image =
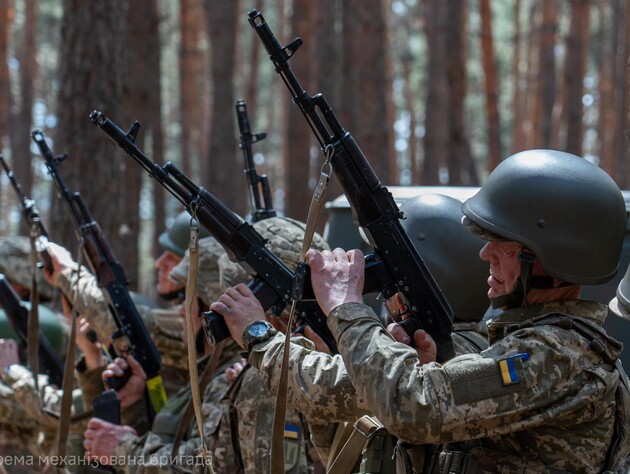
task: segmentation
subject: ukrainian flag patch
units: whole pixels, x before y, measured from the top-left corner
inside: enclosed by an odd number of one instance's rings
[[[298,439],[299,435],[299,428],[298,426],[286,424],[285,426],[284,433],[284,438],[287,439]]]
[[[510,355],[498,360],[498,366],[500,375],[504,386],[512,385],[520,382],[521,380],[516,369],[516,360],[527,361],[530,357],[528,353],[519,353]]]

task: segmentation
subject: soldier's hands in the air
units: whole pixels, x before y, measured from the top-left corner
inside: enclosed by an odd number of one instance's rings
[[[265,313],[260,303],[246,284],[240,284],[239,285],[229,288],[219,297],[218,301],[214,302],[210,305],[210,309],[224,316],[225,321],[232,336],[239,346],[244,347],[242,337],[245,327],[251,322],[265,319]]]
[[[113,424],[98,418],[91,418],[88,423],[86,431],[84,433],[84,440],[83,445],[85,449],[85,456],[90,461],[97,461],[102,464],[111,465],[111,457],[114,453],[116,447],[123,436],[129,433],[137,435],[136,431],[131,426],[122,426]]]
[[[346,252],[342,249],[337,248],[332,251],[318,251],[311,248],[306,254],[306,259],[311,269],[311,279],[313,290],[320,307],[326,316],[336,307],[346,303],[363,303],[362,293],[364,282],[364,256],[361,250],[357,249]]]
[[[18,346],[16,341],[12,339],[0,339],[0,371],[3,370],[10,365],[19,363]]]
[[[57,288],[59,287],[59,275],[64,269],[71,266],[75,263],[69,251],[63,247],[52,242],[48,242],[46,248],[48,254],[50,255],[53,269],[51,274],[44,268],[44,276],[47,282]]]
[[[436,360],[437,347],[431,336],[425,331],[420,329],[414,332],[414,348],[416,351],[421,364],[425,364]],[[387,326],[387,331],[393,336],[395,340],[404,344],[409,345],[410,343],[410,339],[407,333],[402,326],[397,323],[392,323]]]
[[[131,376],[124,385],[117,390],[117,392],[121,407],[124,408],[131,406],[142,398],[144,393],[144,388],[147,377],[142,367],[137,360],[129,354],[126,359],[118,357],[112,363],[108,364],[106,369],[102,373],[102,378],[105,385],[109,387],[108,379],[113,378],[119,378],[123,376],[128,367],[131,371]]]

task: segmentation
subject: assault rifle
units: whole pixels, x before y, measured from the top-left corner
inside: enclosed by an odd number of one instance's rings
[[[51,258],[46,249],[46,244],[48,241],[48,234],[41,220],[39,212],[35,205],[35,201],[26,197],[23,193],[21,187],[15,178],[14,173],[9,167],[1,152],[0,155],[0,161],[13,188],[17,195],[22,207],[22,215],[29,226],[30,234],[35,237],[34,241],[36,250],[39,254],[45,269],[49,272],[53,270]]]
[[[126,133],[100,111],[93,111],[90,115],[92,122],[99,127],[168,191],[183,204],[187,211],[199,221],[224,248],[232,261],[237,262],[256,277],[248,285],[265,310],[270,310],[275,314],[280,314],[291,299],[295,276],[293,271],[281,260],[265,246],[266,240],[257,232],[253,226],[246,222],[203,187],[197,186],[171,163],[166,163],[163,167],[154,163],[134,144],[140,125],[136,120]],[[326,320],[313,295],[308,273],[305,277],[304,296],[298,303],[296,313],[299,319],[307,323],[329,346],[332,350],[336,352],[335,342],[326,324]],[[231,336],[222,317],[214,312],[206,312],[204,316],[204,329],[209,340],[212,344]],[[381,263],[378,257],[366,262],[366,279],[379,285]]]
[[[17,335],[22,346],[26,347],[28,339],[28,318],[29,310],[26,305],[21,299],[5,275],[0,273],[0,305],[3,309],[13,329]],[[50,382],[60,387],[63,379],[64,366],[63,362],[48,340],[41,333],[39,336],[39,364],[41,373],[48,375]]]
[[[293,101],[299,107],[320,144],[322,151],[329,154],[333,169],[351,206],[355,222],[362,227],[371,244],[384,263],[384,271],[388,274],[383,277],[388,284],[380,289],[386,299],[398,293],[412,316],[401,323],[412,339],[416,329],[423,328],[432,336],[438,347],[437,360],[443,362],[454,356],[453,344],[450,336],[453,324],[453,313],[440,289],[401,225],[400,220],[403,216],[389,191],[380,182],[365,156],[350,133],[343,129],[331,108],[321,93],[311,97],[303,88],[289,66],[289,60],[304,41],[298,37],[285,46],[281,46],[259,11],[253,9],[248,14],[248,20],[264,45],[275,68],[292,95]]]
[[[240,142],[239,147],[243,152],[245,164],[245,172],[250,189],[253,208],[252,218],[253,222],[276,216],[276,212],[273,207],[271,192],[267,175],[258,175],[255,166],[252,150],[252,144],[258,142],[266,137],[266,133],[252,133],[251,131],[245,100],[238,100],[235,106],[240,134]]]
[[[67,155],[55,157],[45,140],[41,131],[36,129],[31,132],[31,137],[38,147],[48,170],[58,189],[59,196],[63,199],[75,225],[77,236],[83,242],[82,251],[106,298],[111,312],[118,329],[111,338],[117,341],[116,347],[120,352],[133,354],[143,368],[147,376],[146,386],[155,412],[159,411],[167,400],[160,373],[160,356],[130,295],[128,288],[128,282],[122,267],[116,259],[98,224],[91,216],[79,192],[70,193],[57,170],[58,163],[66,159]],[[132,373],[128,372],[124,377],[109,379],[109,385],[116,389],[124,385]]]

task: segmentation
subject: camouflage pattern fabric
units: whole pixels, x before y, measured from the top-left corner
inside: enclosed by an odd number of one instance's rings
[[[11,236],[7,237],[0,237],[0,273],[3,273],[11,281],[30,289],[32,282],[33,269],[30,238],[25,236]],[[53,300],[55,293],[54,288],[45,280],[41,271],[38,271],[36,275],[37,279],[38,292],[41,298],[47,300]]]
[[[233,402],[234,415],[232,413],[230,399],[223,399],[223,415],[217,434],[217,447],[215,451],[215,472],[225,472],[222,459],[234,459],[237,455],[242,460],[244,473],[270,473],[269,469],[271,445],[271,436],[276,399],[265,388],[258,371],[245,369],[240,386]],[[306,474],[312,471],[312,464],[307,457],[306,442],[309,437],[297,412],[288,407],[286,416],[284,445],[285,453],[285,472]],[[234,445],[231,440],[238,438],[239,453],[234,453]],[[238,420],[237,433],[232,432],[232,419]]]
[[[114,453],[119,463],[116,467],[126,473],[141,474],[166,473],[173,472],[172,468],[182,467],[185,472],[201,472],[201,466],[194,466],[194,459],[198,452],[201,442],[197,428],[196,421],[192,420],[188,434],[180,444],[176,463],[171,463],[172,444],[179,420],[191,398],[190,386],[183,387],[175,396],[170,397],[163,409],[156,416],[150,431],[141,436],[127,434],[119,442]],[[205,430],[207,434],[214,432],[221,420],[222,412],[220,401],[228,391],[230,385],[224,371],[240,359],[240,348],[234,343],[226,344],[215,373],[202,396],[202,410]],[[225,458],[222,453],[214,451],[212,460],[221,467],[217,472],[235,472],[235,458]]]
[[[435,363],[419,365],[415,351],[391,340],[379,324],[378,318],[369,307],[359,304],[341,305],[331,312],[328,323],[337,341],[350,378],[358,393],[389,431],[404,441],[415,444],[433,444],[463,440],[466,450],[477,446],[497,452],[521,457],[538,464],[569,472],[599,472],[602,468],[614,427],[615,394],[619,381],[619,373],[604,362],[590,347],[590,343],[576,331],[549,324],[519,329],[519,325],[539,315],[558,313],[585,318],[601,325],[606,315],[606,308],[598,303],[582,301],[569,301],[504,312],[488,322],[490,347],[480,353],[459,356],[442,365]]]
[[[144,323],[162,358],[162,365],[166,368],[171,366],[175,370],[165,370],[162,374],[165,389],[168,397],[177,391],[186,378],[181,371],[187,371],[187,349],[181,338],[181,318],[176,309],[163,310],[140,304],[135,305]],[[80,315],[84,316],[101,341],[109,341],[113,332],[117,329],[105,299],[102,289],[98,287],[96,278],[84,267],[78,272],[78,265],[66,268],[61,272],[59,280],[59,287],[63,294],[72,302],[76,301],[75,308]]]
[[[268,240],[267,247],[293,270],[299,262],[301,246],[305,228],[305,224],[290,218],[273,217],[259,221],[253,224],[254,228],[264,237]],[[220,276],[220,287],[222,291],[239,283],[250,280],[251,276],[237,263],[230,261],[227,255],[223,255],[219,260]],[[315,233],[310,247],[319,250],[331,250],[321,235]]]
[[[218,277],[219,273],[219,266],[218,261],[221,256],[225,254],[223,247],[218,243],[214,237],[206,237],[199,240],[199,260],[197,274],[197,294],[204,302],[207,305],[215,301],[221,294]],[[187,250],[182,260],[173,268],[169,274],[169,279],[183,287],[187,284],[190,262],[189,250]]]

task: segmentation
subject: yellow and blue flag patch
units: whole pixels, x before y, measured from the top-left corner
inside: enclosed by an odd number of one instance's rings
[[[498,360],[498,365],[503,385],[505,386],[515,384],[521,381],[518,373],[516,369],[515,361],[518,359],[525,361],[529,360],[530,356],[528,353],[519,353],[510,355]]]
[[[285,424],[284,434],[284,438],[287,439],[298,439],[299,435],[299,427],[294,425]]]

